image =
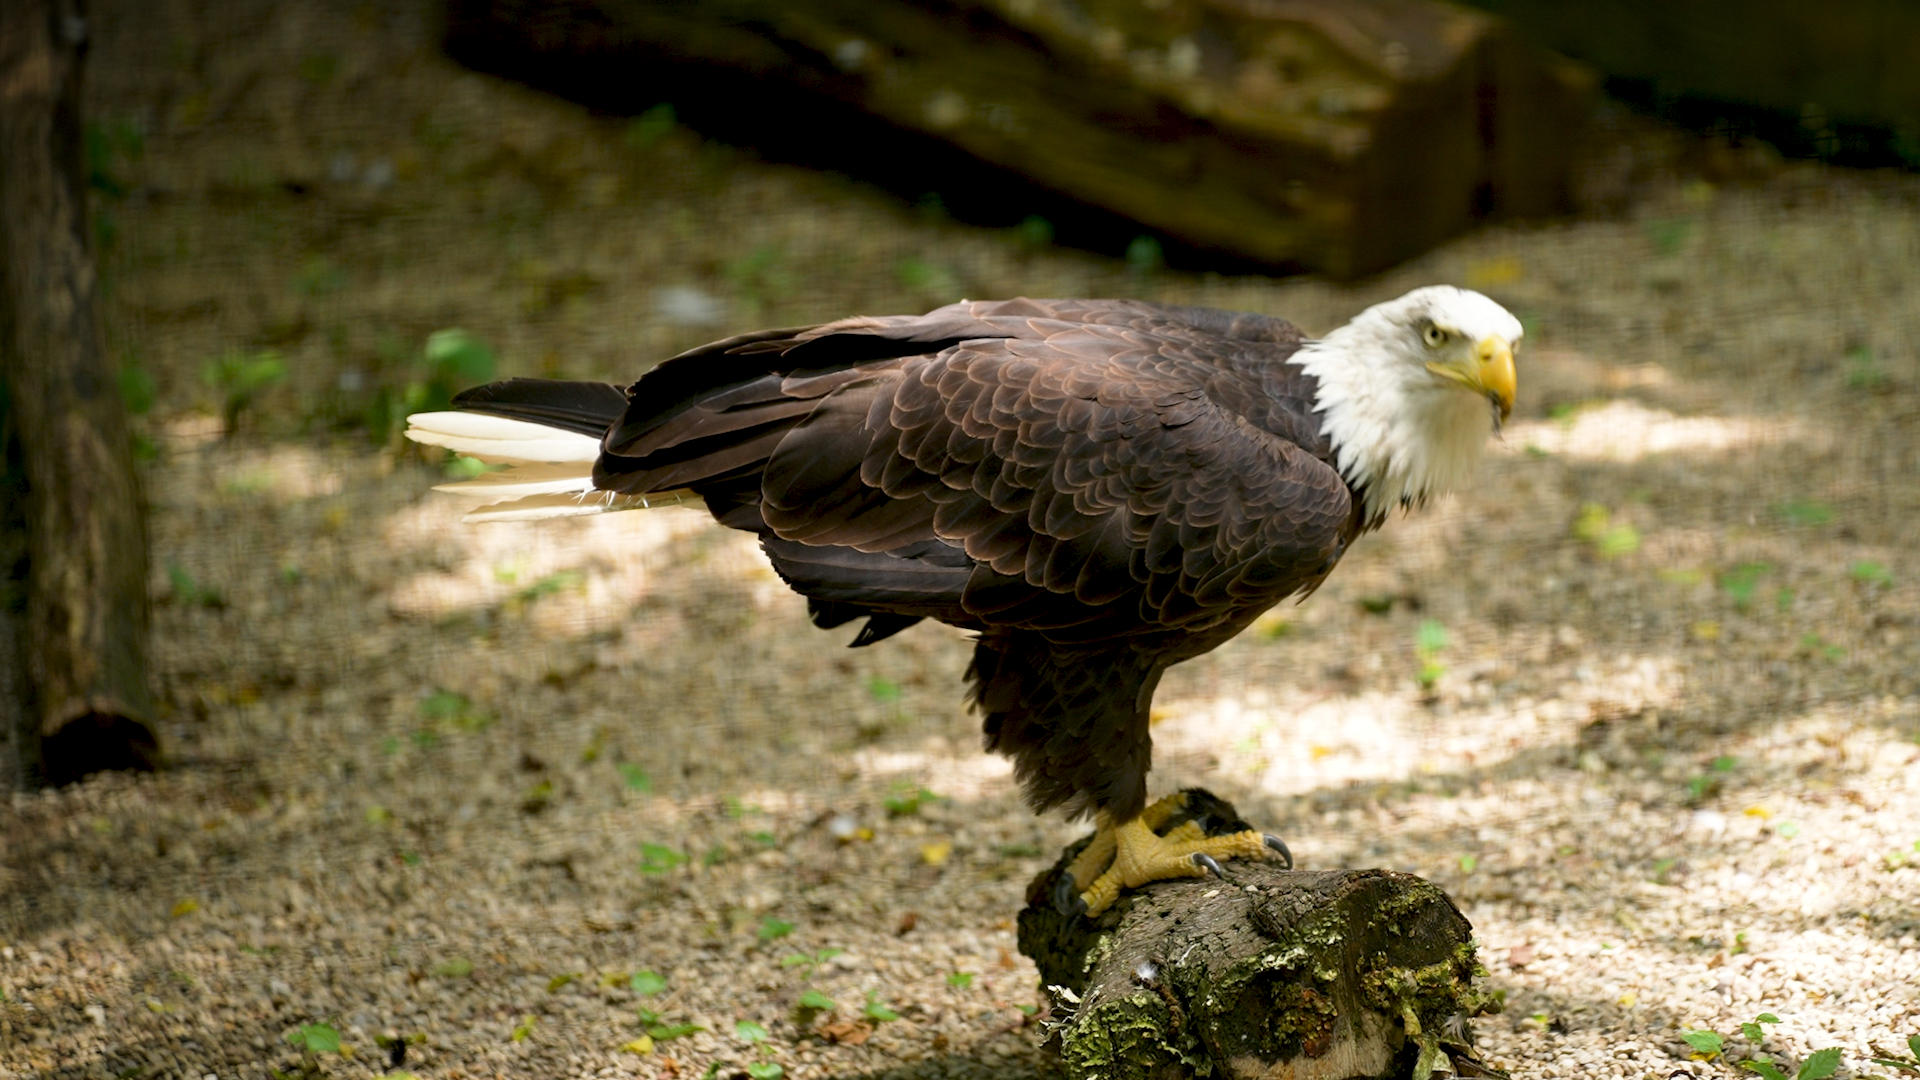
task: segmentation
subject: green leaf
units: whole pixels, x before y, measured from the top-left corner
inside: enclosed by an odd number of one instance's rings
[[[470,701],[463,695],[442,689],[437,689],[421,701],[419,708],[422,715],[430,719],[449,719],[470,707]]]
[[[863,1011],[864,1015],[878,1022],[885,1022],[898,1020],[898,1014],[878,998],[876,991],[869,991]]]
[[[1777,1016],[1769,1012],[1758,1015],[1755,1019],[1755,1023],[1768,1023],[1777,1024],[1781,1022]]]
[[[1657,255],[1670,256],[1679,252],[1692,230],[1694,224],[1689,217],[1650,219],[1642,226]]]
[[[795,928],[793,924],[771,916],[765,916],[756,932],[757,939],[764,942],[776,940],[791,934]]]
[[[1915,1059],[1920,1062],[1920,1034],[1908,1036],[1907,1043]],[[1916,842],[1916,849],[1920,849],[1920,842]]]
[[[630,987],[634,992],[643,996],[649,996],[663,992],[667,987],[667,982],[662,976],[651,970],[643,970],[634,973],[629,980]]]
[[[1720,577],[1721,587],[1738,608],[1745,610],[1751,603],[1760,578],[1772,570],[1771,564],[1764,562],[1747,562],[1725,571]]]
[[[649,842],[642,842],[640,846],[642,857],[639,869],[645,874],[663,874],[687,862],[687,856],[679,851],[665,845]]]
[[[1765,1032],[1757,1023],[1749,1022],[1740,1025],[1740,1029],[1744,1037],[1757,1045],[1765,1039]]]
[[[1614,558],[1631,553],[1637,550],[1641,542],[1641,537],[1636,528],[1629,524],[1612,525],[1595,541],[1594,546],[1597,553],[1605,558]]]
[[[769,1035],[763,1025],[747,1020],[742,1020],[735,1023],[735,1036],[742,1041],[750,1044],[754,1044],[765,1041]]]
[[[1054,228],[1046,218],[1036,215],[1030,215],[1014,228],[1022,246],[1031,249],[1044,248],[1052,244],[1054,237]]]
[[[802,994],[799,999],[799,1005],[804,1008],[825,1011],[830,1011],[837,1008],[836,1003],[824,993],[816,989],[809,989]]]
[[[444,474],[450,479],[461,481],[468,481],[476,479],[491,472],[505,470],[505,465],[490,465],[479,460],[465,455],[456,454],[444,467]]]
[[[565,973],[552,977],[547,984],[547,992],[553,993],[558,991],[576,979],[578,975],[569,973]]]
[[[1867,560],[1853,562],[1850,571],[1850,576],[1854,581],[1872,585],[1891,586],[1894,580],[1891,571],[1881,563]]]
[[[891,817],[913,816],[927,803],[937,801],[940,797],[927,788],[914,785],[897,785],[893,794],[883,800],[883,806]]]
[[[868,680],[867,689],[869,693],[877,702],[890,702],[897,701],[901,695],[900,686],[896,683],[881,676],[873,676]]]
[[[581,584],[586,580],[585,572],[577,569],[564,569],[545,576],[517,592],[514,597],[516,601],[527,603]]]
[[[694,1033],[706,1030],[703,1026],[689,1023],[683,1023],[674,1025],[658,1025],[647,1028],[646,1033],[657,1041],[665,1041],[685,1036]]]
[[[435,331],[429,336],[423,353],[432,375],[475,382],[481,382],[492,378],[495,370],[495,356],[493,350],[478,338],[461,329],[451,328]]]
[[[777,1080],[784,1075],[784,1069],[780,1064],[773,1062],[757,1062],[746,1065],[746,1071],[753,1080]]]
[[[960,971],[950,972],[946,977],[946,985],[951,988],[960,989],[968,989],[972,984],[975,977],[973,973]]]
[[[1819,502],[1806,499],[1792,499],[1777,505],[1774,509],[1776,514],[1792,525],[1801,526],[1819,526],[1831,523],[1834,519],[1834,512],[1827,506]]]
[[[1768,1080],[1788,1080],[1784,1072],[1770,1061],[1757,1059],[1743,1061],[1739,1063],[1742,1068],[1760,1075]]]
[[[626,787],[630,790],[645,793],[652,791],[652,782],[648,773],[637,765],[629,763],[620,763],[617,767],[622,776]]]
[[[1445,626],[1437,620],[1428,619],[1422,621],[1416,632],[1416,648],[1425,654],[1432,654],[1446,647],[1449,639]]]
[[[128,364],[121,367],[119,374],[119,387],[128,413],[132,415],[143,415],[152,409],[157,400],[157,389],[153,375],[135,364]]]
[[[1705,1030],[1683,1032],[1682,1038],[1691,1048],[1702,1054],[1717,1055],[1721,1053],[1723,1046],[1723,1037],[1717,1033]]]
[[[1805,1060],[1798,1071],[1795,1080],[1827,1080],[1837,1072],[1841,1058],[1841,1048],[1833,1047],[1816,1051]]]
[[[1125,258],[1130,270],[1139,275],[1149,274],[1164,267],[1164,253],[1161,243],[1152,235],[1142,234],[1131,241],[1126,251]]]
[[[338,1053],[342,1044],[338,1031],[330,1025],[323,1023],[304,1025],[287,1034],[287,1040],[297,1048],[310,1053]]]
[[[663,103],[654,106],[633,119],[628,124],[624,140],[630,148],[642,151],[649,150],[676,127],[675,110],[671,104]]]
[[[464,958],[454,958],[436,965],[432,970],[433,975],[445,978],[464,978],[470,976],[475,968],[471,960]]]

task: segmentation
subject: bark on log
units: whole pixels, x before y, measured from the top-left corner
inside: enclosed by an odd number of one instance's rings
[[[21,643],[30,698],[22,747],[44,781],[61,782],[100,768],[150,767],[155,753],[147,672],[147,546],[125,409],[98,327],[80,108],[81,71],[89,24],[78,0],[8,0],[0,5],[0,377],[5,380],[26,483],[27,592]]]
[[[833,116],[820,110],[811,124],[795,101],[825,102],[870,114],[894,129],[945,142],[975,158],[1184,243],[1272,266],[1307,266],[1339,276],[1363,275],[1415,254],[1490,213],[1533,215],[1565,210],[1571,157],[1589,105],[1591,82],[1576,70],[1529,47],[1497,18],[1429,0],[619,0],[449,0],[449,51],[466,62],[619,107],[648,92],[678,104],[777,113],[782,127],[834,143],[837,154],[861,155],[862,147],[836,141]],[[897,170],[912,153],[874,133],[866,154]],[[939,176],[927,176],[920,191],[943,189]],[[861,162],[834,166],[862,173]]]
[[[1078,851],[1078,844],[1035,882],[1019,921],[1019,948],[1037,963],[1058,1023],[1051,1038],[1071,1076],[1107,1080],[1163,1080],[1196,1075],[1272,1080],[1501,1075],[1472,1056],[1467,1024],[1474,1015],[1494,1010],[1494,999],[1473,984],[1479,974],[1469,923],[1440,889],[1418,877],[1389,870],[1295,871],[1240,861],[1223,864],[1228,878],[1161,882],[1127,895],[1097,919],[1061,915],[1050,902],[1053,878]]]

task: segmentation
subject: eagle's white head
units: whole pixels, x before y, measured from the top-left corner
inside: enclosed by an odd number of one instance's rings
[[[1480,293],[1449,286],[1430,286],[1364,310],[1350,322],[1302,348],[1291,360],[1317,379],[1316,410],[1323,415],[1322,431],[1334,446],[1337,466],[1348,482],[1365,491],[1367,523],[1376,524],[1396,505],[1411,505],[1447,492],[1476,466],[1488,440],[1511,412],[1516,384],[1514,357],[1523,333],[1521,323],[1503,307]]]

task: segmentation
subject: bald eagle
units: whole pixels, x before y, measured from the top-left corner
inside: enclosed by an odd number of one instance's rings
[[[1478,292],[1436,285],[1375,306],[1316,341],[1281,318],[1128,300],[961,301],[918,316],[863,318],[734,336],[665,360],[625,389],[598,383],[513,378],[460,393],[452,411],[412,415],[408,437],[511,468],[443,488],[484,499],[471,520],[533,519],[695,502],[726,526],[755,533],[772,565],[824,629],[865,618],[852,644],[865,647],[930,617],[977,634],[967,679],[989,748],[1009,756],[1030,805],[1094,816],[1097,839],[1073,866],[1061,904],[1095,914],[1145,881],[1218,872],[1217,859],[1286,853],[1280,841],[1253,830],[1212,837],[1190,823],[1158,835],[1180,796],[1147,805],[1150,700],[1166,669],[1224,643],[1279,601],[1313,592],[1357,536],[1463,481],[1512,407],[1521,323]]]

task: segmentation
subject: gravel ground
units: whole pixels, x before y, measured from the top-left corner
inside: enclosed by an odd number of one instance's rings
[[[1305,866],[1388,866],[1427,875],[1459,899],[1508,1010],[1477,1025],[1487,1058],[1523,1077],[1741,1076],[1731,1062],[1694,1058],[1681,1034],[1776,1015],[1760,1048],[1730,1037],[1731,1058],[1842,1049],[1842,1076],[1897,1073],[1867,1060],[1920,1030],[1920,180],[1840,173],[1620,122],[1595,151],[1578,220],[1480,231],[1390,274],[1354,285],[1150,272],[941,220],[850,182],[768,164],[678,129],[662,135],[459,70],[435,54],[424,6],[99,4],[93,112],[145,138],[115,159],[131,194],[103,202],[108,334],[124,362],[151,375],[157,670],[173,767],[153,777],[111,776],[0,805],[0,1077],[263,1077],[304,1067],[287,1033],[325,1023],[342,1036],[312,1067],[341,1078],[389,1072],[381,1039],[411,1039],[403,1068],[422,1077],[723,1076],[1023,1076],[1042,1071],[1033,969],[1012,948],[1025,883],[1079,828],[1026,813],[958,703],[965,639],[927,625],[866,651],[813,629],[749,543],[684,510],[468,529],[452,499],[428,493],[441,463],[369,442],[360,421],[383,388],[403,390],[428,332],[461,325],[498,349],[502,371],[628,377],[661,354],[737,329],[928,307],[957,295],[1134,294],[1284,314],[1317,331],[1419,283],[1483,287],[1529,323],[1518,416],[1475,487],[1360,544],[1320,594],[1168,677],[1157,700],[1158,788],[1203,782],[1289,841]],[[223,439],[204,365],[231,350],[275,350],[289,368]],[[803,1025],[793,1010],[808,990],[837,1004]]]

